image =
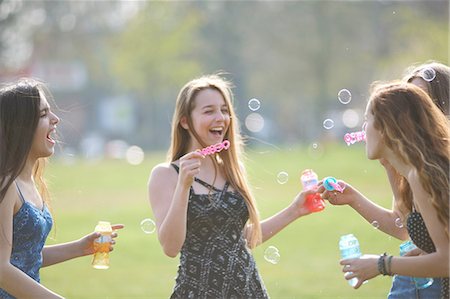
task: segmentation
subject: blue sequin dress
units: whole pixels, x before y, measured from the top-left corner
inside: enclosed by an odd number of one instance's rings
[[[10,263],[25,273],[37,282],[40,282],[39,270],[42,264],[42,250],[53,223],[51,215],[46,205],[41,210],[29,202],[25,200],[19,188],[16,183],[17,188],[22,204],[18,212],[13,216],[13,239]],[[0,288],[0,299],[10,299],[15,298],[4,290]]]

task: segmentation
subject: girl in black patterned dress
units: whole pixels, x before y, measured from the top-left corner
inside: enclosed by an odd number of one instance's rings
[[[249,249],[269,239],[293,221],[309,212],[303,205],[305,196],[313,191],[302,192],[296,196],[291,205],[272,217],[260,223],[255,201],[250,191],[241,158],[242,145],[238,121],[232,105],[233,98],[230,83],[218,75],[209,75],[190,81],[183,87],[178,96],[172,124],[172,139],[168,157],[168,163],[157,165],[152,171],[149,182],[149,197],[157,225],[159,241],[166,255],[174,257],[181,253],[178,274],[171,298],[269,298]],[[205,156],[196,150],[219,143],[227,140],[231,143],[228,149],[212,155]]]
[[[363,259],[350,259],[341,261],[345,272],[353,272],[346,276],[347,280],[357,276],[359,281],[355,288],[359,288],[363,282],[380,274],[419,277],[442,277],[441,298],[448,298],[449,256],[449,234],[448,230],[449,212],[449,145],[450,135],[447,118],[421,88],[409,83],[395,82],[376,86],[370,98],[366,112],[366,153],[369,159],[382,159],[398,174],[397,181],[396,208],[405,215],[408,235],[417,246],[424,252],[420,255],[400,257],[384,256],[367,256]],[[376,220],[383,224],[383,231],[396,232],[387,226],[389,215],[388,210],[375,219],[371,208],[380,209],[368,200],[350,201],[351,193],[358,192],[349,186],[342,195],[331,196],[330,201],[335,204],[342,204],[346,202],[359,211],[369,221]],[[331,195],[324,193],[324,198]]]

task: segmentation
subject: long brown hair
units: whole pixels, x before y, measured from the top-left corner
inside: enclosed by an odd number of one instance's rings
[[[410,83],[416,78],[422,78],[427,87],[429,95],[433,101],[444,114],[448,116],[450,113],[449,101],[450,99],[449,92],[450,94],[450,67],[441,63],[437,62],[431,61],[409,69],[407,71],[408,73],[405,77],[405,81]]]
[[[450,150],[449,146],[450,132],[447,119],[424,90],[410,83],[392,82],[376,86],[371,95],[371,112],[374,116],[374,125],[381,133],[386,146],[399,155],[404,162],[413,166],[418,173],[420,181],[426,192],[431,195],[431,203],[437,213],[439,219],[445,227],[445,231],[448,237],[449,211],[449,176]],[[411,189],[407,181],[403,177],[400,187],[400,205],[402,212],[411,212],[413,206]]]
[[[175,110],[172,121],[172,126],[171,145],[168,152],[168,162],[174,162],[187,153],[191,138],[188,131],[181,126],[181,119],[185,116],[192,133],[202,146],[207,146],[194,129],[191,116],[191,113],[195,106],[195,99],[197,94],[204,89],[211,89],[219,91],[224,99],[230,114],[231,121],[224,138],[230,141],[230,148],[225,151],[221,151],[217,156],[213,157],[214,167],[220,167],[224,172],[225,177],[232,187],[239,192],[243,196],[249,211],[249,223],[251,230],[249,234],[249,246],[253,249],[261,240],[261,230],[259,221],[259,217],[256,206],[256,202],[250,190],[246,175],[241,158],[243,154],[243,144],[241,135],[239,131],[239,123],[233,108],[233,96],[231,83],[219,75],[206,75],[189,82],[182,88],[177,98]]]
[[[41,94],[46,96],[49,100],[51,96],[48,90],[43,83],[33,79],[21,79],[16,83],[10,84],[0,89],[0,205],[3,200],[9,187],[14,181],[24,168],[31,149],[33,139],[40,116],[40,110]],[[49,204],[49,193],[43,175],[46,162],[46,158],[39,158],[33,168],[33,178],[42,197],[45,203]]]

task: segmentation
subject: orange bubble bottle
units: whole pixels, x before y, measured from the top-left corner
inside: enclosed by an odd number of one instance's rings
[[[95,226],[95,231],[101,234],[94,242],[94,251],[95,251],[92,263],[93,268],[98,269],[109,269],[109,252],[110,242],[112,239],[112,235],[111,237],[113,231],[110,222],[103,221],[99,221],[96,227]]]

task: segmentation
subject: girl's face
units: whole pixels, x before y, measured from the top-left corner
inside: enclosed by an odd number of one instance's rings
[[[40,118],[34,134],[30,155],[34,159],[51,156],[54,152],[55,141],[50,135],[55,132],[56,128],[56,124],[59,122],[59,118],[50,110],[50,107],[43,93],[40,93],[41,100],[40,101]]]
[[[224,98],[220,92],[214,89],[208,88],[209,89],[204,89],[199,92],[194,99],[194,108],[191,112],[191,116],[193,125],[193,129],[201,139],[204,142],[208,145],[210,145],[222,142],[230,124],[230,114]],[[192,145],[196,148],[201,148],[200,144],[191,133],[191,137],[193,141]],[[186,118],[182,119],[181,123],[184,128],[189,130]]]
[[[381,132],[374,127],[374,123],[375,119],[371,111],[371,102],[369,102],[366,109],[365,116],[365,125],[364,125],[366,137],[366,155],[368,159],[373,160],[383,158],[383,152],[384,144]]]

